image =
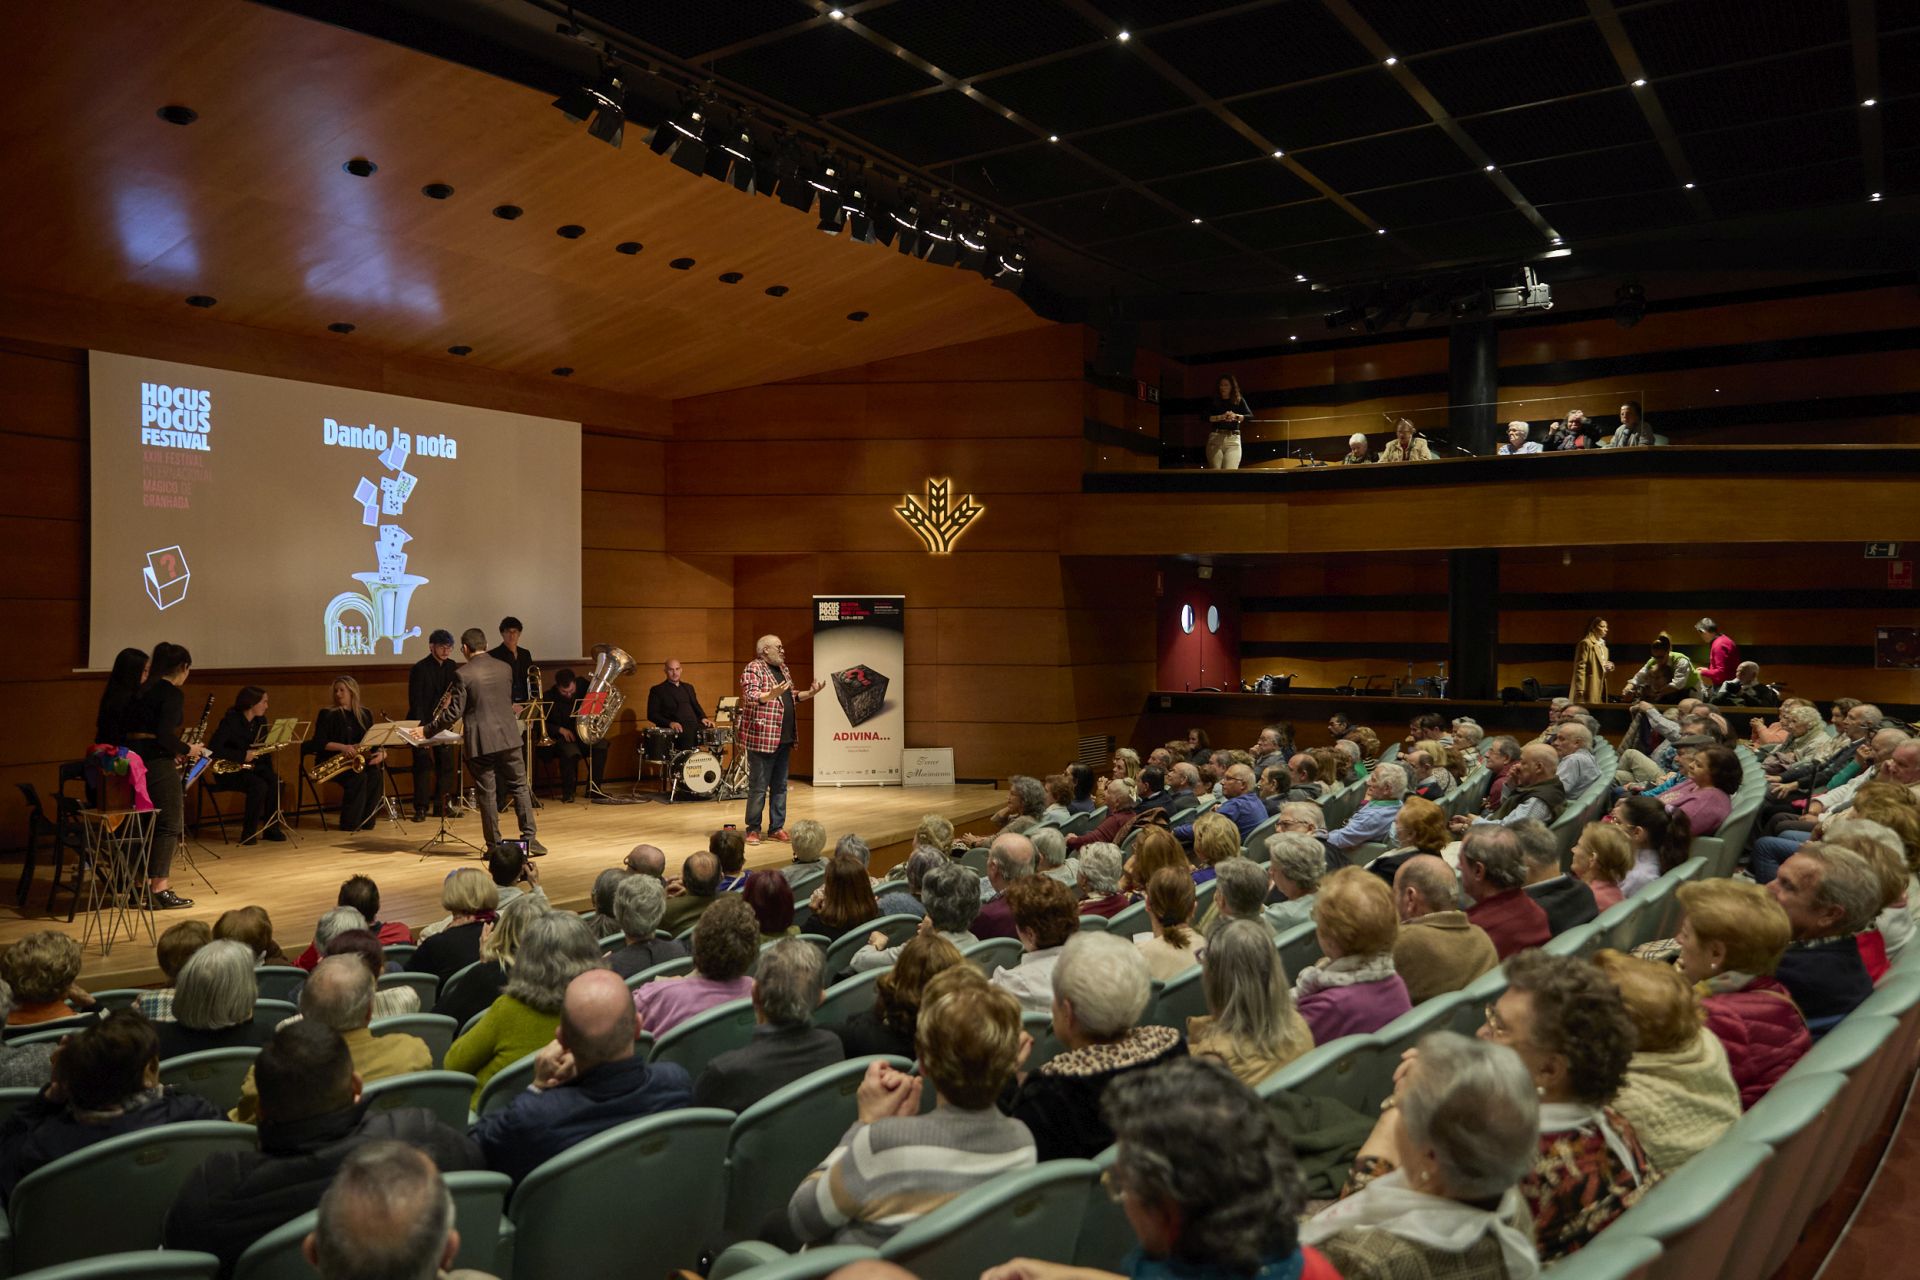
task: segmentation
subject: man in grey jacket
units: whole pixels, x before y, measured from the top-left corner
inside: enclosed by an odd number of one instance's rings
[[[530,854],[544,854],[546,850],[535,837],[536,827],[522,746],[522,731],[513,711],[513,667],[487,654],[485,632],[469,627],[460,638],[466,661],[454,675],[447,704],[420,731],[421,740],[429,738],[463,720],[467,764],[473,774],[482,824],[484,846],[491,848],[499,843],[497,792],[502,782],[513,801],[522,839],[528,842]]]

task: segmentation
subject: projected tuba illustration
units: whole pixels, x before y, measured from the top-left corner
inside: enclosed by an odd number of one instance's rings
[[[413,591],[430,580],[420,575],[401,574],[389,579],[383,574],[359,572],[350,576],[366,585],[366,592],[343,592],[333,598],[323,615],[328,655],[373,655],[381,639],[391,640],[394,655],[401,653],[405,640],[422,634],[419,626],[408,627],[408,613]],[[345,619],[356,614],[363,620],[363,625],[349,625]]]
[[[611,732],[615,718],[624,704],[624,697],[613,686],[615,681],[631,673],[635,666],[631,657],[619,648],[610,644],[599,644],[593,647],[594,667],[580,700],[575,725],[577,734],[583,741],[591,744],[605,740]]]

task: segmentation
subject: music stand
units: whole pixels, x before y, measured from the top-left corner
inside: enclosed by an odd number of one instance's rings
[[[455,794],[447,803],[439,804],[438,828],[432,837],[417,848],[423,859],[443,847],[462,844],[476,852],[484,853],[480,846],[453,832],[448,825]],[[464,723],[462,718],[431,738],[417,738],[418,722],[412,722],[411,732],[414,736],[402,735],[402,745],[424,749],[453,745],[463,753],[464,739]],[[459,771],[465,766],[463,759],[456,763],[456,785]],[[463,816],[467,806],[462,799]]]
[[[370,727],[357,746],[364,757],[388,748],[411,747],[408,735],[418,730],[420,722],[416,720],[402,721],[385,720]],[[405,836],[406,824],[400,815],[397,786],[391,767],[382,766],[383,774],[382,804],[387,816]]]
[[[304,741],[311,729],[311,721],[300,721],[292,717],[275,720],[260,745],[275,754],[283,746],[295,746]],[[282,795],[285,784],[275,769],[274,776],[276,784],[274,811],[262,825],[261,833],[272,827],[278,826],[294,844],[301,843],[297,831],[285,818]],[[296,750],[296,769],[299,757]]]

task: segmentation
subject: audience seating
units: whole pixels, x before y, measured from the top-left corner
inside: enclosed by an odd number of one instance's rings
[[[371,1111],[385,1111],[408,1107],[421,1107],[433,1112],[442,1123],[457,1131],[464,1131],[469,1122],[469,1108],[476,1082],[473,1076],[460,1072],[434,1070],[403,1074],[369,1082],[364,1085],[361,1097]],[[483,1105],[490,1097],[483,1096]]]
[[[93,1025],[98,1019],[92,1011],[46,1021],[5,1028],[3,1035],[4,1043],[12,1045],[40,1043],[57,1040],[72,1031],[81,1030]]]
[[[138,988],[118,988],[91,992],[92,997],[95,1002],[99,1017],[133,1005],[143,996],[149,994],[146,990]]]
[[[437,1000],[459,1005],[467,1003],[472,995],[468,986],[485,987],[491,986],[491,976],[479,972],[489,966],[487,961],[477,961],[458,970],[448,977],[439,989]]]
[[[753,1238],[770,1215],[783,1214],[795,1189],[834,1147],[858,1116],[857,1091],[871,1063],[882,1060],[904,1073],[913,1067],[906,1058],[890,1057],[859,1057],[817,1070],[779,1089],[743,1111],[731,1124],[726,1155],[725,1212],[722,1227],[726,1243]]]
[[[202,1097],[224,1114],[238,1105],[243,1085],[259,1053],[258,1046],[212,1049],[180,1056],[160,1062],[160,1081],[181,1091]]]
[[[1774,1150],[1776,1157],[1766,1168],[1751,1210],[1752,1229],[1736,1242],[1728,1274],[1769,1277],[1784,1262],[1798,1238],[1802,1223],[1818,1205],[1808,1194],[1806,1171],[1820,1162],[1821,1149],[1828,1144],[1848,1078],[1837,1071],[1781,1080],[1747,1111],[1726,1135],[1729,1139],[1762,1144]]]
[[[873,987],[879,976],[888,970],[881,968],[862,972],[833,985],[826,990],[813,1016],[814,1025],[825,1027],[841,1026],[854,1015],[872,1009],[875,997]]]
[[[626,984],[631,991],[657,978],[679,976],[691,972],[694,965],[690,954],[658,964],[639,971],[626,979]]]
[[[989,845],[971,847],[961,854],[958,860],[960,864],[967,867],[983,877],[986,875],[990,851]]]
[[[621,1276],[632,1274],[636,1259],[645,1259],[648,1273],[656,1275],[700,1267],[702,1255],[718,1244],[723,1216],[725,1160],[734,1113],[712,1108],[692,1108],[627,1122],[591,1138],[550,1159],[526,1177],[509,1200],[508,1215],[514,1227],[514,1272],[524,1277]]]
[[[387,963],[397,963],[404,966],[410,961],[418,948],[415,943],[393,943],[384,945],[383,952]]]
[[[1079,915],[1078,932],[1109,932],[1109,921],[1107,917],[1089,913]]]
[[[1033,1043],[1030,1054],[1021,1070],[1029,1073],[1037,1070],[1045,1063],[1066,1050],[1054,1031],[1051,1013],[1029,1011],[1022,1014],[1023,1029],[1032,1037]]]
[[[1204,916],[1213,899],[1218,887],[1217,877],[1197,886],[1195,893],[1195,906],[1192,919],[1196,922]]]
[[[1203,968],[1197,964],[1186,971],[1168,980],[1150,1009],[1153,1024],[1174,1028],[1185,1035],[1188,1017],[1204,1016],[1207,1012],[1206,998],[1202,984]]]
[[[1017,966],[1025,950],[1016,938],[989,938],[980,940],[964,949],[963,956],[984,970],[990,978],[999,969]]]
[[[1008,1173],[959,1195],[950,1202],[910,1223],[881,1247],[881,1257],[900,1266],[922,1280],[977,1280],[982,1272],[1016,1256],[1062,1263],[1072,1262],[1088,1195],[1097,1194],[1098,1166],[1087,1160],[1054,1160],[1032,1168]]]
[[[1651,1267],[1662,1251],[1658,1242],[1645,1238],[1617,1233],[1617,1223],[1603,1232],[1579,1251],[1554,1264],[1544,1273],[1556,1280],[1642,1280],[1652,1274]]]
[[[0,1126],[22,1104],[39,1096],[40,1088],[35,1086],[0,1087]]]
[[[421,1012],[373,1020],[368,1029],[374,1035],[401,1034],[414,1036],[424,1041],[431,1051],[433,1064],[437,1068],[443,1064],[446,1052],[459,1032],[459,1027],[451,1016]]]
[[[472,1117],[477,1118],[508,1106],[518,1094],[524,1091],[533,1081],[535,1061],[539,1051],[535,1051],[503,1067],[486,1081],[473,1107]]]
[[[715,1261],[707,1280],[822,1280],[841,1267],[854,1262],[876,1259],[880,1256],[877,1251],[862,1246],[836,1245],[814,1247],[797,1254],[789,1254],[770,1244],[758,1241],[744,1241],[731,1247]]]
[[[1724,1137],[1688,1160],[1682,1167],[1664,1177],[1602,1233],[1617,1231],[1658,1241],[1663,1251],[1656,1268],[1660,1275],[1700,1280],[1749,1280],[1753,1273],[1736,1268],[1735,1244],[1743,1238],[1749,1212],[1760,1188],[1761,1174],[1774,1153],[1764,1145]]]
[[[390,990],[410,987],[418,993],[420,1007],[423,1011],[432,1009],[437,999],[440,979],[434,974],[405,971],[382,974],[377,981],[377,990]]]
[[[713,1007],[691,1017],[659,1035],[650,1056],[651,1061],[677,1063],[696,1079],[710,1059],[730,1050],[745,1047],[750,1040],[757,1019],[751,998],[741,998]]]
[[[886,935],[890,945],[900,944],[911,938],[918,928],[920,917],[904,913],[882,916],[852,929],[832,942],[827,949],[823,973],[830,982],[846,971],[855,952],[868,945],[871,933],[880,932]]]
[[[1317,935],[1317,926],[1310,920],[1290,929],[1278,937],[1276,943],[1279,949],[1285,973],[1292,979],[1303,969],[1312,966],[1322,957],[1322,951]]]
[[[1266,862],[1266,840],[1277,826],[1280,816],[1276,813],[1259,823],[1247,834],[1242,843],[1242,855],[1256,861]]]
[[[265,1000],[290,1001],[310,975],[308,970],[288,965],[268,965],[257,968],[255,972],[258,998]]]
[[[1125,1260],[1136,1244],[1136,1237],[1123,1208],[1106,1194],[1103,1186],[1097,1184],[1087,1199],[1075,1244],[1073,1265],[1098,1269],[1122,1275],[1126,1274]],[[1093,1158],[1099,1177],[1113,1169],[1117,1157],[1117,1146],[1111,1146]]]
[[[187,1175],[209,1156],[221,1152],[254,1149],[257,1136],[254,1127],[214,1120],[170,1124],[110,1138],[51,1162],[20,1180],[8,1202],[8,1236],[5,1255],[14,1271],[88,1258],[102,1252],[160,1248],[165,1217]],[[111,1212],[105,1212],[101,1189],[111,1187]]]
[[[253,1020],[254,1025],[269,1034],[283,1022],[298,1015],[300,1010],[293,1002],[286,1000],[261,998],[256,1001]]]
[[[219,1260],[215,1255],[188,1251],[144,1250],[136,1252],[114,1253],[15,1274],[15,1280],[215,1280],[219,1271]],[[303,1280],[311,1280],[312,1272],[310,1268]]]
[[[826,864],[823,860],[797,872],[789,879],[796,901],[803,901],[810,896],[812,890],[824,877]]]
[[[461,1171],[442,1175],[455,1202],[455,1227],[461,1238],[453,1269],[471,1268],[503,1277],[511,1276],[510,1259],[511,1230],[502,1211],[512,1185],[508,1175],[484,1171]],[[233,1280],[313,1280],[315,1273],[302,1254],[302,1243],[317,1225],[317,1211],[309,1211],[266,1234],[248,1248],[235,1265]]]
[[[1148,919],[1146,902],[1142,900],[1122,909],[1109,919],[1107,932],[1124,937],[1133,937],[1151,932],[1151,924]]]

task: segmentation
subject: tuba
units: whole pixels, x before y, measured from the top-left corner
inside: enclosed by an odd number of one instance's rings
[[[615,681],[631,673],[635,665],[631,657],[618,647],[610,644],[599,644],[593,647],[594,667],[581,698],[581,703],[595,708],[591,713],[581,712],[576,715],[576,733],[583,742],[591,744],[603,741],[609,736],[616,716],[624,704],[624,698],[613,686]]]

